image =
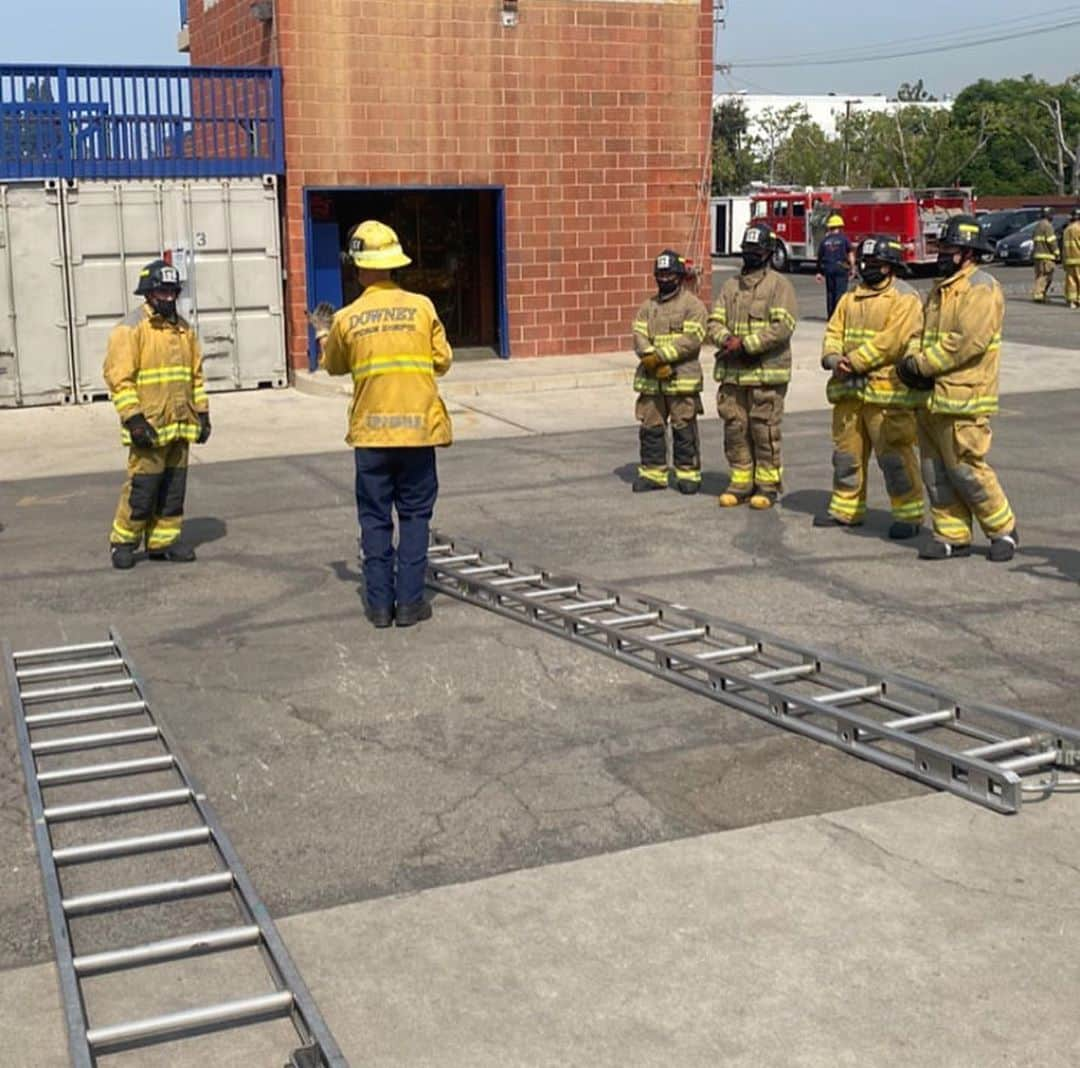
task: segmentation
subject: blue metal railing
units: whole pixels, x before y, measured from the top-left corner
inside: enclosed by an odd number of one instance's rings
[[[138,178],[238,176],[284,172],[281,71],[270,68],[126,67],[0,65],[0,178]]]

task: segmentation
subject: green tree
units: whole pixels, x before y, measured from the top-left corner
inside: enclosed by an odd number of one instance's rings
[[[816,186],[836,185],[841,183],[843,163],[843,149],[840,141],[835,138],[829,138],[819,125],[807,118],[793,126],[776,150],[774,163],[775,179],[785,184]]]
[[[916,82],[903,82],[897,90],[897,100],[904,102],[918,102],[935,101],[937,98],[929,93],[924,87],[923,79],[919,78]]]
[[[744,193],[755,176],[755,161],[748,134],[749,121],[743,101],[727,99],[714,107],[712,123],[712,191],[715,195]]]

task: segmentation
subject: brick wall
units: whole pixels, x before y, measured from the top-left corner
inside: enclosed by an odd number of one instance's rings
[[[302,189],[312,185],[505,185],[510,354],[517,356],[614,351],[629,347],[629,322],[638,303],[651,289],[651,259],[666,245],[688,252],[705,271],[701,292],[708,293],[708,201],[701,198],[709,135],[712,73],[710,0],[519,0],[519,25],[502,27],[500,0],[278,0],[274,34],[255,37],[247,0],[220,0],[207,13],[193,0],[190,18],[192,64],[280,63],[284,74],[287,166],[285,231],[291,356],[297,367],[306,362]]]

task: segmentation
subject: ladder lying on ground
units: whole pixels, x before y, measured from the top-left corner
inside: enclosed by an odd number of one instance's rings
[[[14,652],[5,640],[4,655],[52,937],[57,958],[73,1066],[88,1068],[102,1055],[278,1018],[290,1018],[303,1044],[290,1052],[287,1068],[343,1068],[347,1065],[211,806],[184,767],[161,722],[151,712],[144,683],[134,670],[121,637],[113,630],[108,641]],[[234,950],[251,946],[260,950],[274,990],[203,1007],[100,1026],[90,1026],[83,986],[88,977]],[[241,920],[236,926],[87,954],[76,953],[71,919],[130,907],[172,902],[230,891]],[[203,875],[78,895],[63,893],[65,868],[142,854],[164,855],[167,851],[209,846],[217,869]],[[55,831],[66,821],[109,818],[183,805],[194,820],[184,829],[99,840],[54,849]],[[46,803],[44,793],[60,786],[167,772],[177,779],[172,789],[57,804]],[[113,747],[153,749],[152,754],[111,762],[51,768],[55,756]],[[63,732],[71,726],[120,720],[130,725],[121,730],[73,734]]]
[[[1003,813],[1019,811],[1027,785],[1023,778],[1080,764],[1080,732],[1007,708],[970,702],[908,677],[877,672],[863,665],[645,595],[612,589],[582,578],[553,573],[433,532],[429,553],[429,585],[439,591],[564,638],[724,704]]]

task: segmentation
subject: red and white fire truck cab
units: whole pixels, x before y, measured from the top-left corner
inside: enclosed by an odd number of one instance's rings
[[[832,191],[802,187],[771,187],[755,191],[751,196],[750,223],[765,223],[777,234],[778,245],[772,261],[777,270],[786,270],[817,259],[817,243],[825,233],[824,224],[834,195]]]
[[[900,188],[876,189],[851,189],[838,192],[833,197],[833,206],[844,218],[846,235],[855,244],[871,233],[881,233],[896,237],[902,243],[904,261],[910,265],[924,265],[937,261],[937,240],[948,219],[955,214],[974,214],[973,190],[968,187],[949,188],[908,189]]]

